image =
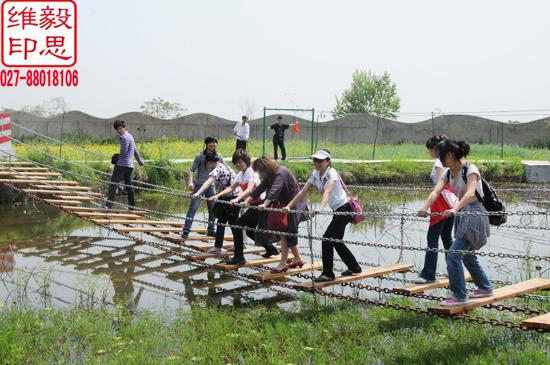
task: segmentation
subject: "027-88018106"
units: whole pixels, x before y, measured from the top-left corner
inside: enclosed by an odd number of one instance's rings
[[[2,69],[0,72],[0,87],[16,87],[20,86],[37,87],[74,87],[78,86],[79,79],[78,70],[74,69],[28,69],[24,71],[17,69]]]

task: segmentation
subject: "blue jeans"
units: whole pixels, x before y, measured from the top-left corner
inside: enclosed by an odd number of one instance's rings
[[[492,290],[492,285],[480,264],[476,255],[455,253],[447,253],[447,268],[449,277],[450,289],[452,293],[452,296],[459,300],[464,300],[467,298],[466,285],[462,263],[462,261],[468,270],[478,288],[485,290]],[[472,251],[472,246],[468,241],[461,239],[455,239],[450,248],[452,250],[465,250]]]
[[[429,227],[427,238],[428,248],[438,249],[439,237],[441,238],[445,249],[449,249],[452,244],[452,230],[454,222],[454,217],[449,217]],[[436,267],[437,267],[438,252],[426,251],[424,266],[419,276],[427,280],[435,280]]]
[[[185,234],[190,232],[194,217],[200,205],[201,199],[191,199],[191,201],[186,215],[186,219],[183,231]],[[215,223],[215,217],[213,211],[214,202],[207,201],[208,213],[208,232],[214,231]],[[214,185],[212,185],[201,195],[204,197],[210,197],[216,194]],[[197,184],[193,190],[193,194],[197,192],[203,184]]]

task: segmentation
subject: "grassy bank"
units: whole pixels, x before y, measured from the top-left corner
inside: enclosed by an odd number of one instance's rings
[[[385,150],[393,152],[387,156],[391,161],[371,164],[359,163],[348,164],[338,163],[333,164],[342,174],[349,184],[387,183],[429,183],[430,162],[419,162],[406,160],[410,158],[426,159],[425,147],[414,145],[396,145]],[[145,143],[142,154],[150,160],[148,164],[170,168],[160,169],[149,166],[138,170],[138,176],[141,180],[174,188],[181,188],[183,180],[190,166],[190,162],[180,163],[171,163],[168,159],[192,158],[201,147],[198,142],[170,141],[155,141]],[[519,156],[506,158],[503,162],[481,162],[476,159],[487,160],[498,157],[493,155],[496,146],[475,145],[473,151],[487,149],[486,153],[473,154],[470,159],[478,165],[486,178],[491,181],[522,182],[524,174],[521,158],[535,159],[544,155],[549,150],[539,150],[507,146],[511,151],[518,150]],[[84,153],[73,148],[64,147],[61,153],[63,159],[70,160],[87,167],[80,167],[43,154],[23,146],[16,146],[19,156],[81,174],[108,180],[113,166],[100,157]],[[312,166],[310,162],[282,162],[292,170],[301,181],[305,181],[311,172]],[[117,151],[118,145],[113,144],[83,143],[81,147],[95,151],[107,156]],[[348,159],[358,158],[358,156],[368,145],[354,145],[353,147],[342,145],[347,154],[334,155]],[[59,156],[59,147],[43,144],[36,140],[31,142],[37,148],[55,156]],[[220,152],[226,157],[230,156],[233,145],[231,141],[220,142]],[[93,172],[87,168],[92,168],[102,172]],[[383,152],[385,146],[379,146]]]
[[[3,325],[0,334],[0,363],[6,364],[37,363],[183,364],[462,364],[466,363],[485,364],[547,364],[549,356],[550,335],[456,322],[387,309],[339,304],[317,307],[308,299],[296,313],[261,307],[229,308],[206,308],[197,306],[190,312],[181,312],[162,315],[139,311],[134,317],[121,309],[114,310],[98,309],[40,310],[0,309],[0,321]]]
[[[202,141],[190,141],[166,139],[157,139],[152,141],[142,142],[138,141],[137,146],[143,156],[148,159],[156,160],[193,158],[203,147]],[[475,160],[515,159],[536,160],[550,160],[550,150],[545,148],[528,148],[509,145],[505,145],[501,155],[501,146],[488,144],[472,144],[470,159]],[[387,160],[406,159],[429,159],[425,146],[421,144],[404,143],[397,145],[377,145],[374,158]],[[335,158],[367,160],[372,159],[373,149],[373,144],[337,144],[330,142],[318,141],[317,148],[326,148],[330,150]],[[118,151],[118,140],[73,140],[66,138],[67,142],[97,153],[110,156]],[[291,157],[304,157],[310,155],[310,143],[306,141],[294,141],[290,140],[286,142],[287,155]],[[69,159],[94,159],[94,154],[88,154],[68,146],[63,146],[61,154]],[[53,154],[59,154],[59,146],[47,141],[36,139],[31,139],[24,142],[42,149],[48,148]],[[234,150],[235,142],[231,140],[221,140],[218,147],[219,152],[224,156],[230,156]],[[262,152],[262,141],[252,140],[248,144],[250,153],[254,156],[260,156]],[[27,154],[28,149],[23,146],[16,144],[17,153]],[[266,141],[266,154],[273,154],[271,141]]]

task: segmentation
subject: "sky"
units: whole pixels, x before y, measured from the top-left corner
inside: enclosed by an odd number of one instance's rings
[[[71,109],[106,118],[138,109],[144,101],[157,97],[179,103],[186,109],[185,113],[206,112],[230,119],[238,119],[244,113],[260,116],[263,107],[296,108],[314,108],[318,111],[329,111],[334,107],[335,97],[350,85],[354,70],[370,70],[379,74],[388,71],[396,85],[401,101],[401,113],[398,120],[406,122],[428,119],[431,113],[475,113],[497,120],[531,121],[550,115],[550,47],[547,16],[550,12],[550,1],[471,0],[455,1],[400,1],[250,0],[158,0],[154,1],[128,0],[76,0],[78,5],[78,58],[79,86],[75,88],[0,88],[0,106],[15,108],[39,104],[51,97],[63,97]]]

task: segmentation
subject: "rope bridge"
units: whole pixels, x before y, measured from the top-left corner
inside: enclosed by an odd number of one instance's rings
[[[300,268],[294,268],[282,273],[272,274],[268,265],[279,261],[279,257],[264,259],[258,257],[265,249],[255,247],[246,249],[247,263],[241,266],[223,264],[209,261],[229,254],[225,253],[219,255],[204,253],[213,246],[213,237],[205,236],[206,230],[195,230],[187,240],[178,236],[183,225],[182,221],[162,219],[158,217],[183,218],[176,215],[145,209],[129,210],[127,204],[117,203],[121,209],[106,210],[102,208],[105,201],[102,194],[77,181],[64,179],[62,172],[56,172],[44,165],[18,159],[19,160],[0,163],[0,183],[9,186],[15,190],[67,213],[140,243],[165,251],[167,257],[177,257],[183,260],[172,264],[177,265],[189,259],[197,266],[213,270],[220,270],[245,281],[262,282],[275,286],[316,295],[391,308],[428,315],[447,317],[469,322],[489,324],[527,330],[550,331],[550,314],[542,310],[494,303],[550,288],[550,279],[536,278],[496,288],[492,297],[471,299],[466,305],[448,308],[439,306],[426,307],[405,305],[326,290],[327,287],[343,287],[439,302],[442,297],[423,294],[429,290],[448,287],[448,279],[440,278],[433,283],[391,288],[373,286],[359,283],[364,279],[380,277],[411,271],[414,265],[403,263],[364,267],[361,274],[349,277],[338,277],[335,281],[318,283],[313,282],[313,272],[322,269],[322,263],[314,261],[313,254],[310,263]],[[501,311],[521,312],[527,315],[537,315],[519,323],[469,315],[472,310],[480,307]],[[550,257],[542,256],[476,252],[481,255],[548,261]],[[403,249],[400,245],[343,240],[347,244],[355,244],[394,249]],[[310,240],[323,238],[310,235],[296,234],[295,236]],[[294,234],[258,229],[253,230],[290,236]],[[232,237],[228,236],[223,246],[230,247]],[[424,251],[432,249],[405,246],[405,248]],[[437,249],[436,252],[458,252],[455,250]],[[241,272],[242,268],[248,268],[250,272]],[[381,213],[384,217],[390,213]],[[205,220],[195,219],[201,223]],[[224,224],[231,227],[237,226]]]

